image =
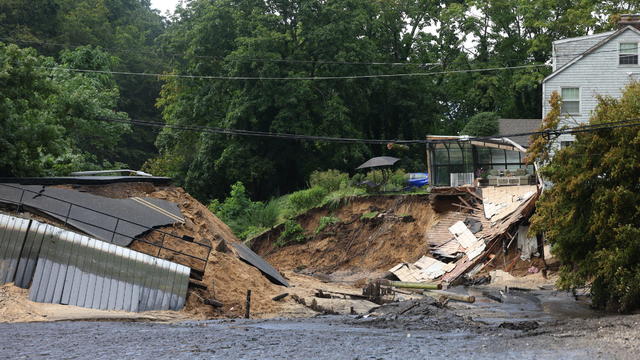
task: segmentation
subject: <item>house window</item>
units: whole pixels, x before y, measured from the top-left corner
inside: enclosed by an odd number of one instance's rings
[[[560,148],[563,149],[568,147],[572,145],[573,143],[573,141],[561,141],[560,144]]]
[[[561,88],[561,96],[562,100],[561,107],[561,113],[566,114],[578,114],[580,111],[580,92],[579,88]]]
[[[638,65],[638,43],[619,43],[619,64],[622,65]]]

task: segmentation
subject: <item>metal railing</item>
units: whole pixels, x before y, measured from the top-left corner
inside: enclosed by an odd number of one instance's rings
[[[9,204],[16,206],[16,210],[19,211],[29,208],[46,215],[55,215],[64,218],[64,225],[67,226],[70,220],[91,226],[91,227],[112,233],[111,241],[113,241],[117,235],[144,243],[159,248],[156,255],[147,254],[160,258],[160,253],[163,250],[189,258],[204,264],[202,270],[196,269],[194,270],[205,272],[208,262],[208,257],[212,247],[211,245],[195,241],[189,241],[190,242],[206,249],[206,256],[203,258],[174,249],[165,246],[165,238],[168,236],[183,241],[188,241],[183,237],[158,229],[150,228],[144,225],[81,205],[76,204],[64,199],[62,199],[39,192],[3,183],[0,183],[0,186],[16,189],[20,192],[20,197],[18,201],[4,198],[0,196],[0,203]],[[65,215],[49,210],[35,208],[24,203],[25,195],[28,193],[34,194],[40,197],[44,197],[53,199],[69,206]],[[92,212],[115,220],[115,225],[113,230],[75,218],[71,217],[71,212],[74,207]],[[120,222],[124,222],[136,226],[147,229],[151,233],[161,234],[161,239],[160,244],[154,243],[150,241],[118,232],[117,229]],[[193,269],[193,266],[185,265]]]

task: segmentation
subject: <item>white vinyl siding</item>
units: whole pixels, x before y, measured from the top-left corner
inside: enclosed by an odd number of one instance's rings
[[[576,87],[563,87],[561,90],[561,100],[562,98],[561,107],[561,114],[580,114],[580,89]]]
[[[579,124],[588,122],[598,104],[597,95],[619,98],[625,86],[635,80],[640,80],[640,66],[618,66],[619,56],[619,43],[640,43],[640,35],[636,30],[627,29],[604,44],[593,52],[585,56],[558,73],[548,78],[543,81],[543,118],[550,112],[549,100],[553,91],[561,95],[562,88],[576,87],[580,89],[580,114],[562,115],[561,126],[575,126]],[[562,134],[557,141],[571,141],[575,138],[569,134]]]
[[[638,65],[638,42],[628,42],[630,43],[624,42],[619,44],[619,65]]]

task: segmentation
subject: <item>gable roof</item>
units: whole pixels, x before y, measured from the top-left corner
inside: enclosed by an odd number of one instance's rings
[[[632,26],[627,26],[613,32],[608,36],[590,48],[567,63],[559,69],[549,75],[542,81],[543,83],[549,80],[572,65],[586,56],[590,54],[621,34],[628,30],[635,32],[636,34],[640,36],[640,30],[639,30]],[[577,38],[571,38],[575,40]]]
[[[541,119],[505,119],[502,118],[498,119],[499,129],[499,136],[509,136],[510,139],[524,147],[529,147],[531,140],[531,136],[510,136],[508,135],[523,133],[536,132],[540,128],[542,121]]]

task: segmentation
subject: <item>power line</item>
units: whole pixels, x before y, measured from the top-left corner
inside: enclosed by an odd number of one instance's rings
[[[294,140],[327,142],[352,144],[356,143],[363,144],[386,144],[390,143],[403,144],[423,144],[432,143],[432,140],[422,139],[373,139],[351,138],[305,135],[285,133],[279,133],[233,129],[195,125],[183,125],[169,124],[162,122],[132,119],[128,120],[102,117],[94,120],[106,122],[121,123],[160,128],[168,128],[178,130],[227,135],[261,137]],[[562,129],[509,134],[490,137],[469,137],[469,140],[479,141],[488,140],[495,140],[496,138],[537,135],[550,136],[552,135],[557,136],[564,134],[572,134],[584,132],[593,132],[598,130],[640,126],[640,119],[632,119],[598,124],[584,125]]]
[[[84,73],[95,73],[130,76],[146,76],[144,77],[197,79],[220,80],[257,80],[261,81],[268,80],[336,80],[381,78],[418,77],[444,74],[461,73],[467,73],[505,70],[534,68],[551,66],[546,64],[531,64],[529,65],[511,66],[475,69],[465,69],[418,73],[381,74],[359,75],[335,76],[313,76],[291,77],[262,77],[240,76],[203,75],[147,73],[120,71],[98,70],[58,67],[39,67],[45,69]]]

